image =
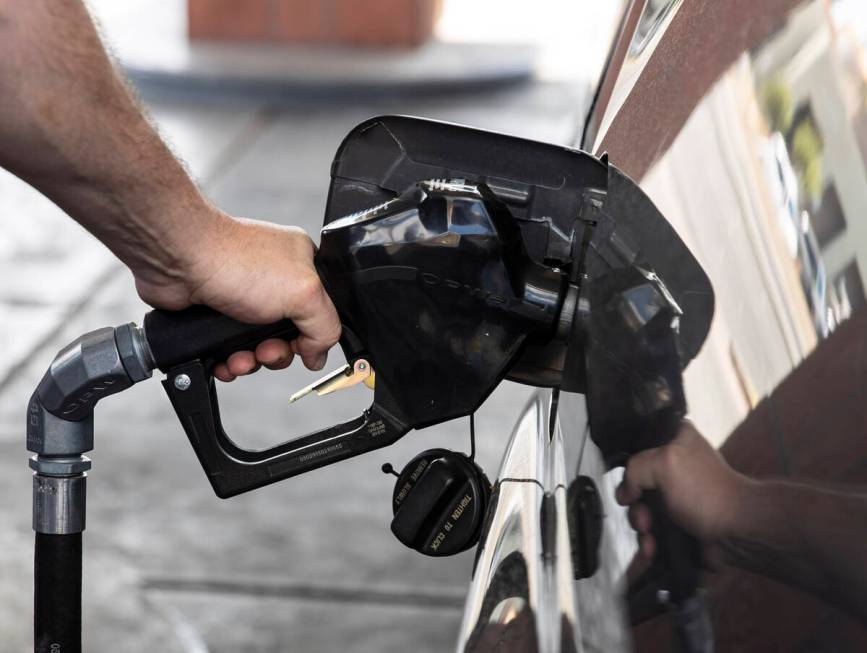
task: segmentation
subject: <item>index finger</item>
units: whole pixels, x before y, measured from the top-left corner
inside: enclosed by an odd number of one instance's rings
[[[341,332],[341,324],[335,308],[330,298],[321,284],[317,284],[304,293],[304,301],[300,302],[294,315],[290,316],[300,333],[294,342],[293,348],[301,357],[306,367],[314,369],[325,354],[339,339]]]
[[[616,491],[616,500],[622,505],[630,505],[637,501],[644,490],[658,489],[658,484],[656,476],[656,471],[661,449],[655,448],[646,450],[632,456],[627,463],[622,481]]]

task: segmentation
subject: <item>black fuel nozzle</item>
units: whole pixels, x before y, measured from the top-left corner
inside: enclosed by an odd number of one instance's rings
[[[664,284],[655,273],[637,266],[629,266],[587,279],[583,290],[588,306],[582,317],[583,343],[587,383],[587,399],[592,438],[600,448],[608,466],[622,465],[631,454],[666,443],[674,436],[687,409],[682,380],[682,361],[679,345],[679,323],[682,311]]]
[[[268,337],[294,338],[298,331],[288,319],[271,325],[245,325],[206,308],[196,307],[179,312],[153,311],[145,317],[145,331],[156,365],[167,374],[164,386],[217,496],[228,497],[390,444],[411,430],[472,414],[510,370],[528,341],[549,339],[556,330],[568,285],[566,274],[533,261],[527,253],[520,229],[507,207],[483,184],[463,180],[415,182],[394,199],[330,222],[323,228],[315,264],[344,325],[341,343],[350,371],[360,364],[376,372],[372,407],[354,420],[302,436],[261,452],[238,448],[222,428],[212,372],[214,364],[236,349],[249,349]],[[322,380],[322,386],[345,380],[340,371]]]
[[[584,289],[589,306],[583,318],[587,387],[587,405],[591,437],[599,447],[609,467],[625,465],[630,455],[665,444],[676,436],[687,409],[682,377],[683,360],[680,348],[679,328],[682,311],[663,282],[655,273],[637,266],[616,269],[586,281]],[[636,622],[671,608],[675,616],[675,628],[681,651],[691,653],[706,653],[714,648],[708,610],[701,587],[702,552],[700,542],[673,522],[659,491],[644,492],[641,499],[651,510],[657,549],[653,566],[631,589],[629,597],[631,616]]]

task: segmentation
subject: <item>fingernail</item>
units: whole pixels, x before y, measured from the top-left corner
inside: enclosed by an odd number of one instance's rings
[[[322,369],[325,367],[327,360],[327,354],[322,354],[315,360],[314,367],[317,371]]]

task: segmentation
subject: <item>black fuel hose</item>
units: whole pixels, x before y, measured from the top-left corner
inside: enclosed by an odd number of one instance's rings
[[[81,653],[82,540],[82,532],[62,535],[35,533],[34,585],[34,652],[39,653]]]

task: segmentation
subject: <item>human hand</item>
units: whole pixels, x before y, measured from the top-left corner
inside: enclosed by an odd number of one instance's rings
[[[313,264],[315,245],[302,229],[269,223],[230,217],[216,211],[212,225],[171,269],[143,264],[133,269],[137,289],[142,299],[155,307],[178,311],[192,304],[203,304],[243,322],[265,324],[284,318],[291,318],[301,333],[291,342],[271,338],[259,344],[254,351],[238,351],[214,368],[214,376],[223,381],[232,381],[238,376],[255,372],[262,364],[271,369],[284,369],[297,353],[310,370],[323,369],[328,349],[336,343],[340,334],[340,322],[333,304],[324,289]]]
[[[622,483],[617,489],[616,498],[621,505],[629,506],[629,521],[638,534],[640,563],[646,563],[653,559],[657,545],[652,532],[652,518],[650,508],[640,500],[644,490],[659,490],[672,521],[704,543],[706,557],[714,557],[714,545],[730,533],[738,513],[742,508],[748,480],[730,468],[718,453],[689,422],[684,421],[675,439],[667,445],[638,453],[628,460]]]

